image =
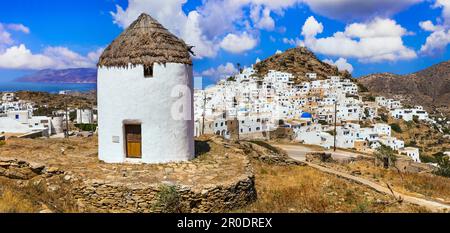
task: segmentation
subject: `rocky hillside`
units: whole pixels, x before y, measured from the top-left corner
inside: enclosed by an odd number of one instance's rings
[[[450,115],[450,60],[430,67],[421,71],[407,75],[399,75],[388,73],[382,73],[369,75],[358,79],[359,83],[363,85],[373,93],[390,97],[397,96],[404,100],[405,103],[412,105],[422,105],[429,111],[438,111]]]
[[[24,82],[30,82],[53,83],[96,83],[97,75],[97,70],[93,68],[76,68],[72,69],[68,69],[58,70],[49,69],[41,70],[35,73],[19,78],[15,81]]]
[[[261,77],[267,74],[269,70],[275,70],[292,73],[295,77],[297,82],[302,81],[306,81],[305,74],[308,73],[317,73],[319,79],[325,79],[331,75],[339,75],[346,78],[350,78],[351,77],[350,73],[346,72],[341,72],[334,66],[328,64],[321,61],[310,51],[304,47],[298,47],[287,50],[282,53],[274,55],[256,64],[254,68],[256,69],[259,76]]]

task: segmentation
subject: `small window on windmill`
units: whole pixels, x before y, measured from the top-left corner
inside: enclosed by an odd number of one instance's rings
[[[144,77],[147,78],[152,78],[153,76],[153,65],[144,65]]]

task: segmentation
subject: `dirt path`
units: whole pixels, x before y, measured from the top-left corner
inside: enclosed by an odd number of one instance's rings
[[[386,185],[386,187],[379,184],[360,177],[355,176],[328,168],[319,165],[304,161],[303,157],[306,152],[303,147],[300,146],[297,151],[292,146],[286,147],[282,145],[276,145],[287,151],[289,155],[294,159],[300,160],[310,166],[324,172],[335,175],[342,178],[367,186],[379,192],[384,193],[388,195],[394,195],[397,199],[400,198],[406,202],[426,207],[427,208],[434,212],[450,212],[450,205],[445,204],[438,202],[415,197],[406,195],[395,191],[391,191]],[[299,154],[303,155],[299,159]]]

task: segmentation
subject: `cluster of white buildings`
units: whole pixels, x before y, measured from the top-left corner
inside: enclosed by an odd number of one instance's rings
[[[7,92],[2,94],[2,100],[0,103],[0,133],[7,133],[21,135],[37,132],[41,132],[43,136],[48,136],[53,134],[62,133],[62,126],[63,118],[61,117],[33,116],[33,103],[27,101],[19,100],[13,92]]]
[[[35,104],[29,101],[19,100],[14,92],[6,92],[1,94],[0,109],[0,134],[23,135],[38,133],[41,133],[41,136],[49,136],[57,134],[62,134],[64,130],[65,120],[67,116],[65,110],[60,110],[56,111],[50,116],[37,116],[33,114],[35,109]],[[91,124],[96,120],[97,116],[91,109],[73,109],[72,111],[76,111],[76,118],[74,123],[85,124]]]
[[[428,114],[419,106],[412,109],[405,109],[399,100],[376,97],[375,101],[363,101],[362,97],[358,95],[358,86],[349,79],[343,79],[338,76],[331,76],[324,80],[318,80],[316,73],[309,73],[305,75],[305,82],[295,84],[293,74],[271,70],[263,77],[258,77],[253,68],[245,68],[242,72],[234,76],[234,79],[222,80],[216,85],[202,90],[195,90],[194,95],[195,129],[196,135],[212,133],[229,138],[235,133],[240,138],[267,138],[269,132],[279,127],[287,127],[293,129],[297,141],[307,144],[319,145],[328,148],[334,146],[334,124],[336,120],[336,146],[342,148],[351,148],[367,152],[372,151],[382,144],[386,145],[420,163],[418,148],[406,148],[403,141],[391,136],[391,128],[388,124],[380,123],[373,124],[369,127],[361,127],[359,123],[362,120],[372,120],[379,117],[378,111],[381,107],[389,110],[392,117],[408,121],[415,119],[429,121]]]

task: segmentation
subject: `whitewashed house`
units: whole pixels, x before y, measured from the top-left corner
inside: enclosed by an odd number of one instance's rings
[[[415,118],[413,117],[417,117],[418,120],[428,121],[429,119],[428,113],[424,110],[422,106],[415,106],[417,107],[406,109],[407,108],[395,109],[391,111],[390,112],[391,116],[397,119],[402,119],[406,121],[411,121]]]
[[[171,33],[149,15],[142,14],[126,30],[107,47],[99,59],[98,68],[98,113],[99,135],[99,159],[109,163],[135,162],[140,163],[160,163],[174,161],[185,161],[194,157],[194,147],[193,94],[193,81],[192,60],[190,55],[191,47]]]
[[[91,109],[76,109],[76,122],[79,124],[90,124],[94,123],[94,119],[93,112]]]
[[[419,163],[421,162],[420,157],[420,153],[418,148],[412,147],[406,147],[402,149],[398,152],[402,155],[405,155],[409,157],[414,161]]]

